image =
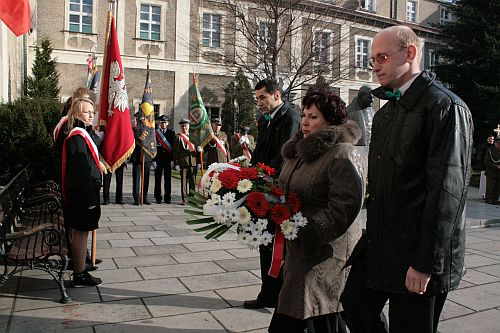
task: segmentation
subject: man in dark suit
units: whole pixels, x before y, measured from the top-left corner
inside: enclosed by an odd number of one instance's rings
[[[283,161],[281,154],[281,149],[284,143],[288,141],[299,129],[300,123],[300,116],[292,107],[289,103],[282,101],[282,93],[276,81],[269,79],[264,79],[255,85],[255,94],[257,101],[257,105],[263,116],[259,119],[258,126],[258,136],[255,150],[252,159],[252,163],[255,164],[260,162],[276,169],[279,174]],[[262,284],[260,293],[255,300],[248,300],[244,302],[244,308],[255,309],[266,307],[275,307],[282,284],[282,273],[276,278],[269,276],[268,273],[272,260],[272,244],[267,246],[260,246],[259,250],[260,254],[261,274]],[[273,226],[269,226],[269,231],[274,233]]]
[[[154,160],[156,164],[155,173],[155,180],[154,195],[157,203],[160,204],[162,201],[162,193],[161,189],[162,177],[164,173],[164,202],[170,204],[171,202],[171,170],[173,167],[173,146],[175,134],[173,130],[167,128],[169,121],[168,116],[164,115],[158,117],[159,123],[159,127],[155,132],[157,144],[157,154]]]
[[[147,198],[148,193],[150,172],[151,167],[153,158],[148,154],[143,152],[139,141],[136,136],[136,142],[135,148],[129,160],[133,163],[132,175],[133,181],[133,195],[134,201],[133,205],[140,205],[141,197],[141,185],[142,163],[142,159],[144,155],[144,179],[143,184],[142,203],[146,205],[150,205],[150,204]],[[137,118],[139,115],[138,111],[134,116],[135,125],[133,129],[135,134],[137,126]]]

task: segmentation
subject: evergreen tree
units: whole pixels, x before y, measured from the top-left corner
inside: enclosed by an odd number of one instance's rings
[[[222,115],[225,131],[230,135],[236,131],[241,126],[248,126],[251,128],[250,133],[254,136],[256,132],[255,119],[255,113],[256,107],[251,86],[242,69],[239,69],[236,74],[235,79],[224,88],[225,94],[225,99],[222,108]]]
[[[28,97],[35,98],[37,97],[42,98],[47,98],[58,99],[60,90],[59,85],[59,75],[56,69],[56,60],[51,57],[53,49],[49,39],[46,38],[41,41],[40,45],[37,44],[35,48],[35,57],[32,69],[32,76],[27,78],[25,88],[25,93]]]
[[[442,61],[434,67],[439,79],[450,84],[450,88],[467,103],[472,113],[475,127],[475,142],[483,142],[500,121],[500,95],[499,91],[500,79],[500,0],[464,0],[456,3],[452,8],[452,13],[457,21],[440,26],[445,40],[450,41],[450,48],[439,51],[438,55],[442,57]]]

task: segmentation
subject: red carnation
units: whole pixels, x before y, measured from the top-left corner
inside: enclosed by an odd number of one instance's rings
[[[274,206],[271,210],[271,221],[275,223],[276,224],[280,224],[284,221],[288,219],[290,219],[291,216],[289,208],[285,205],[279,203],[274,205]]]
[[[269,210],[269,204],[264,195],[262,192],[251,192],[246,198],[246,204],[253,213],[257,215],[257,217],[261,218],[265,217],[265,216]]]
[[[267,175],[272,176],[276,174],[276,170],[273,168],[266,165],[262,163],[257,163],[257,167],[262,169]]]
[[[298,213],[300,211],[301,207],[301,203],[300,199],[296,193],[292,192],[288,195],[287,203],[291,209],[294,214]]]
[[[237,187],[239,180],[238,178],[232,170],[226,170],[218,175],[218,178],[221,182],[223,187],[227,189],[234,189]]]
[[[270,194],[278,197],[282,196],[286,193],[280,187],[276,186],[272,186],[270,192]]]
[[[246,179],[253,180],[258,178],[258,170],[254,168],[241,168],[240,171],[242,179]]]

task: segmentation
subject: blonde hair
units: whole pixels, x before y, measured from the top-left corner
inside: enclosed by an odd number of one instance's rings
[[[86,102],[90,104],[94,107],[95,104],[94,101],[95,96],[93,92],[86,88],[81,87],[76,89],[73,93],[72,98],[72,103],[70,109],[68,113],[68,130],[72,130],[74,127],[75,119],[78,118],[82,110],[82,103]]]

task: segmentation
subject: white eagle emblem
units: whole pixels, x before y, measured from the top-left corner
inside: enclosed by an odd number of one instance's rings
[[[113,61],[110,65],[110,74],[111,78],[109,81],[109,90],[108,101],[109,105],[108,110],[108,116],[112,116],[114,112],[113,110],[117,109],[123,113],[128,107],[128,97],[125,84],[125,78],[117,79],[121,73],[120,67],[117,61]]]

